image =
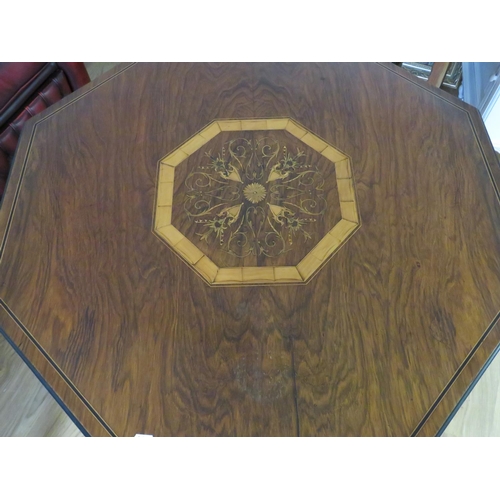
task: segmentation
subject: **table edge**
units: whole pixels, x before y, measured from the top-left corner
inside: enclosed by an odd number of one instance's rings
[[[500,319],[500,310],[473,347],[412,432],[410,436],[421,436],[440,435],[486,369],[500,346]],[[22,181],[32,141],[38,124],[138,63],[122,63],[29,120],[23,130],[8,180],[4,196],[0,205],[0,261],[1,261]],[[375,63],[444,100],[465,112],[474,132],[499,204],[500,204],[500,166],[478,110],[472,106],[439,89],[419,80],[408,72],[390,63]],[[78,426],[84,428],[80,421],[74,416],[58,394],[41,374],[46,369],[32,363],[23,351],[9,336],[3,324],[0,323],[0,332],[14,348],[74,422],[78,421]],[[42,347],[35,344],[28,331],[18,318],[14,318],[22,332],[33,344],[49,363],[49,356]],[[0,298],[0,307],[11,316],[7,304]],[[73,391],[83,404],[88,405],[75,386]],[[472,382],[467,382],[470,378],[465,379],[466,369],[472,370]],[[489,143],[491,151],[485,151],[481,141]],[[107,435],[115,435],[106,423]],[[56,373],[62,382],[68,383],[61,374]],[[60,368],[52,361],[55,370],[60,372]],[[490,342],[496,342],[492,351]],[[485,356],[487,346],[491,353]],[[449,413],[446,409],[452,406],[453,410]],[[456,390],[461,391],[458,396]],[[491,169],[494,164],[496,169]]]

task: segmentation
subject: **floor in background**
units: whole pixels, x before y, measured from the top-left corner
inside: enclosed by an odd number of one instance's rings
[[[0,334],[0,437],[5,436],[83,436],[78,429],[46,389],[2,336]],[[497,355],[444,432],[442,436],[451,437],[480,436],[500,436],[500,356]],[[117,63],[85,63],[89,75],[92,80],[113,68]]]
[[[0,335],[0,436],[11,436],[15,437],[30,436],[83,436],[79,430],[55,400],[2,335]]]
[[[443,437],[463,437],[467,436],[482,437],[500,437],[500,355],[497,355],[493,360],[443,433]]]

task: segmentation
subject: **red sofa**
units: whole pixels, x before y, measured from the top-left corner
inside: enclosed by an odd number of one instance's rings
[[[79,62],[53,63],[17,63],[0,63],[0,198],[2,197],[21,131],[26,121],[30,118],[90,81],[88,74],[83,63]]]

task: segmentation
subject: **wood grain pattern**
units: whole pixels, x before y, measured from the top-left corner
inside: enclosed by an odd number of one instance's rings
[[[500,310],[500,212],[488,147],[467,107],[379,64],[258,64],[143,64],[130,67],[47,120],[38,122],[0,266],[0,297],[106,424],[118,435],[411,435]],[[210,288],[150,230],[158,179],[158,161],[218,117],[233,118],[218,127],[241,127],[245,118],[290,116],[304,127],[292,132],[303,137],[311,130],[341,152],[332,162],[349,158],[362,225],[306,285]],[[73,405],[79,419],[88,418],[90,409]],[[204,271],[213,277],[210,263],[201,259]],[[244,274],[236,272],[232,278],[238,285]],[[57,149],[51,146],[55,138],[64,138]],[[58,375],[46,375],[54,387]],[[127,98],[140,90],[142,99]],[[19,169],[25,158],[18,158],[14,168]],[[423,430],[437,430],[435,421]]]
[[[59,436],[63,437],[82,436],[80,431],[27,366],[0,335],[0,371],[2,375],[0,383],[1,401],[0,436]],[[20,346],[27,347],[25,354],[38,362],[40,366],[45,366],[31,343],[24,344],[25,335],[16,336],[14,332],[18,332],[18,326],[0,310],[1,321],[2,325],[9,325],[9,333],[20,341]],[[0,234],[2,241],[0,248],[0,258],[3,250],[3,244],[11,208],[15,197],[16,189],[11,189],[8,198],[3,197],[0,212]],[[16,151],[16,155],[24,155],[28,144],[32,138],[33,120],[25,125],[20,143]],[[93,73],[97,76],[113,68],[119,63],[95,63],[89,74]],[[14,169],[11,173],[9,179],[10,184],[17,186],[21,175],[21,170]],[[73,407],[80,405],[80,400],[70,393],[67,397]],[[60,394],[66,394],[68,388],[56,381]],[[96,427],[93,431],[94,435],[101,435],[101,429]],[[75,95],[59,103],[58,107],[62,106]],[[44,115],[50,115],[54,108],[50,108]],[[41,371],[55,376],[49,371]],[[88,420],[84,414],[84,421]],[[81,89],[80,94],[85,91]]]

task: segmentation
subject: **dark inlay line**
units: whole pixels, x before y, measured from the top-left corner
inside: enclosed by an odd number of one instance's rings
[[[451,414],[448,417],[436,435],[436,437],[440,437],[446,429],[460,408],[481,378],[492,362],[500,350],[500,343],[499,343],[477,375],[455,407]]]
[[[106,430],[111,436],[117,436],[95,409],[88,403],[83,395],[79,390],[60,368],[45,351],[39,343],[18,319],[5,302],[0,298],[0,305],[3,307],[25,334],[37,348],[44,357],[74,392],[85,406]],[[0,330],[9,342],[9,344],[14,345],[12,341],[8,337],[0,327]],[[51,394],[55,394],[54,390],[50,388]],[[49,387],[47,382],[45,381],[44,386]],[[57,397],[57,401],[61,401],[59,397]],[[23,355],[20,355],[25,359],[27,358]],[[19,347],[16,351],[20,352]],[[36,376],[37,371],[34,371]],[[41,380],[44,380],[42,376]]]
[[[493,322],[483,334],[477,343],[462,363],[455,374],[445,387],[436,401],[428,411],[412,434],[416,435],[420,430],[436,407],[440,403],[444,396],[463,370],[465,366],[475,353],[500,317],[500,312]],[[24,161],[19,181],[9,217],[0,252],[0,260],[3,253],[10,228],[14,210],[17,204],[19,194],[24,174],[25,167],[30,150],[37,124],[70,105],[74,100],[49,115],[34,125]],[[88,405],[74,386],[60,370],[50,359],[36,341],[15,316],[10,312],[11,315],[22,330],[30,339],[56,370],[81,399],[88,408]],[[393,73],[450,104],[455,107],[466,113],[470,121],[477,139],[476,129],[468,111],[419,84],[391,69],[385,66],[379,65]],[[297,419],[297,432],[299,436],[299,426],[297,392],[296,379],[294,360],[293,341],[291,350],[295,403]],[[78,97],[75,101],[94,90],[126,70],[133,65],[129,65],[119,72],[115,74],[87,92]],[[491,181],[492,179],[489,164],[485,157],[479,141],[478,141]],[[95,414],[93,409],[89,408],[94,415],[103,425],[108,431],[108,426]],[[492,183],[498,200],[499,195],[496,184]],[[483,369],[473,382],[475,384],[483,372]],[[8,311],[10,311],[4,302],[0,301]],[[2,332],[10,344],[11,342],[3,331]],[[20,355],[24,359],[23,355],[13,346]],[[487,364],[492,361],[487,360]],[[109,432],[114,435],[110,429]],[[30,363],[26,363],[31,367]]]
[[[429,89],[427,85],[423,85],[420,81],[414,81],[410,77],[411,73],[407,71],[408,76],[400,73],[394,69],[378,62],[376,64],[381,67],[389,71],[407,81],[415,85],[436,97],[442,100],[458,109],[468,114],[468,111],[456,103],[455,103],[443,96],[433,90],[438,88],[436,87],[430,87]],[[407,70],[401,69],[402,72]],[[468,103],[463,102],[467,105]]]
[[[496,326],[500,318],[500,312],[498,312],[489,326],[483,334],[480,339],[461,364],[453,376],[424,416],[411,435],[413,437],[417,436],[419,432],[422,428],[438,405],[439,405],[448,391],[460,375],[465,367],[474,355],[492,329]],[[479,374],[475,378],[472,384],[474,385],[483,371],[481,370]]]
[[[448,99],[435,93],[430,89],[423,85],[419,82],[415,82],[410,78],[404,75],[401,75],[396,71],[379,63],[376,64],[388,70],[429,93],[453,106],[466,114],[473,132],[488,173],[491,182],[498,201],[500,202],[500,194],[498,186],[497,186],[491,170],[489,162],[487,159],[481,144],[476,128],[469,111]]]
[[[34,136],[37,126],[41,123],[64,109],[119,75],[137,63],[132,63],[124,68],[120,71],[114,74],[99,84],[93,87],[75,99],[72,99],[67,103],[38,121],[38,122],[34,124],[28,146],[27,146],[19,180],[16,189],[16,193],[14,197],[2,241],[0,251],[0,262],[1,260],[6,243],[8,235],[10,231],[11,223],[18,199],[22,183],[25,173],[27,161],[30,154]],[[11,178],[12,168],[11,168],[6,182],[5,189],[6,189]],[[11,165],[14,165],[19,146],[14,153],[14,158]],[[0,201],[0,208],[2,207],[5,194]]]
[[[7,222],[4,233],[1,247],[0,252],[0,260],[1,260],[6,243],[8,234],[9,233],[14,210],[16,206],[18,198],[23,177],[24,177],[25,169],[28,157],[30,152],[35,130],[36,124],[32,130],[25,156],[23,164],[21,168],[21,172],[16,190]],[[13,169],[11,168],[9,172],[4,192],[0,204],[0,209],[2,208],[5,197],[5,192],[10,181]],[[14,164],[19,146],[14,153],[14,159],[12,165]]]
[[[20,357],[45,388],[52,396],[67,415],[82,433],[85,437],[90,437],[89,433],[78,420],[55,392],[25,355],[9,337],[4,330],[0,326],[0,332],[7,342]]]
[[[468,110],[449,100],[427,88],[419,82],[415,82],[410,78],[387,66],[377,63],[381,67],[385,68],[395,74],[430,93],[465,113],[479,148],[485,166],[497,200],[500,204],[500,192],[492,172],[490,164],[486,156],[480,141],[477,129]],[[497,322],[500,316],[499,312],[492,323],[487,329],[462,363],[455,374],[445,387],[438,398],[428,411],[412,434],[412,436],[416,436],[437,406],[442,400],[447,392],[463,370],[465,366],[475,353],[486,337]],[[440,437],[465,400],[473,389],[500,349],[500,343],[490,356],[478,374],[473,380],[466,391],[444,423],[436,435]]]

